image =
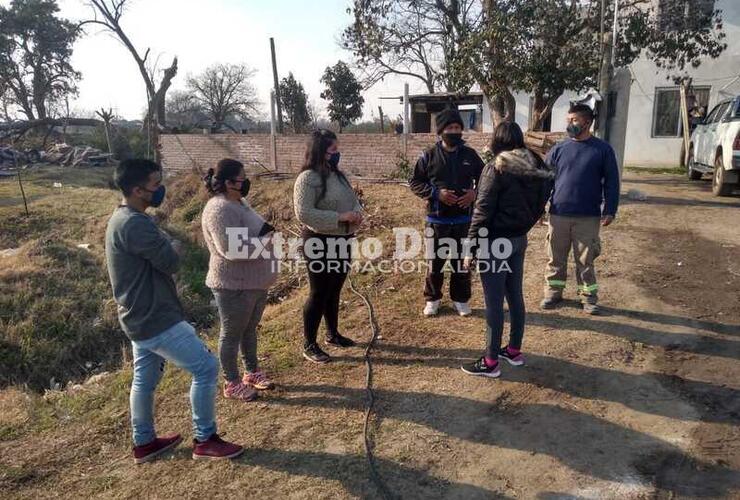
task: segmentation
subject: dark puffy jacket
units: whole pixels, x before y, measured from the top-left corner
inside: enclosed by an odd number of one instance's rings
[[[469,238],[477,238],[480,227],[488,228],[488,238],[524,236],[537,222],[542,216],[553,187],[554,174],[538,156],[527,149],[523,148],[499,153],[484,169],[480,179],[478,193],[468,234]]]
[[[472,207],[464,208],[457,206],[448,206],[439,201],[437,194],[440,189],[448,189],[453,191],[458,195],[462,195],[465,189],[474,189],[478,183],[484,164],[475,150],[465,145],[460,146],[456,152],[445,154],[440,141],[436,145],[426,150],[416,163],[414,171],[409,180],[409,186],[414,194],[428,201],[427,208],[427,216],[437,218],[469,218]],[[454,161],[448,161],[448,157]]]

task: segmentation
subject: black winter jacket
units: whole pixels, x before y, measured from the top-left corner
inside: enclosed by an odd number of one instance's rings
[[[457,206],[449,206],[439,201],[437,194],[442,188],[454,191],[458,195],[464,194],[464,189],[475,189],[480,178],[484,163],[474,149],[462,144],[456,152],[444,152],[440,141],[434,146],[427,149],[419,159],[409,180],[409,185],[413,193],[423,199],[427,200],[427,218],[464,218],[469,217],[472,211],[472,207],[464,208]],[[456,160],[447,162],[448,156]]]
[[[537,222],[542,216],[553,187],[554,174],[538,156],[526,148],[509,151],[501,152],[485,167],[481,176],[468,237],[473,239],[478,237],[478,231],[483,227],[488,228],[488,238],[524,236]]]

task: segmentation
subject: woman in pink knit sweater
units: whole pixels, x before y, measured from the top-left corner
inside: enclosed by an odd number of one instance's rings
[[[210,169],[204,180],[211,197],[205,206],[202,216],[202,229],[210,255],[206,284],[212,290],[218,307],[221,325],[219,343],[219,356],[225,379],[224,397],[252,402],[257,396],[257,390],[273,389],[274,384],[258,366],[257,351],[257,328],[267,301],[267,290],[277,279],[277,270],[271,243],[271,237],[274,229],[245,202],[250,185],[242,163],[232,159],[221,159],[215,169]],[[240,351],[246,372],[242,377],[239,373],[237,359]]]

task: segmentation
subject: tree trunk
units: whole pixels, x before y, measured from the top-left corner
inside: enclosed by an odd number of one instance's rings
[[[544,120],[546,116],[544,112],[545,104],[544,97],[540,91],[535,91],[533,98],[531,122],[529,124],[528,130],[533,131],[542,131]]]
[[[178,68],[178,62],[177,57],[175,57],[170,67],[165,70],[161,83],[154,96],[153,108],[156,112],[157,120],[157,124],[161,127],[166,127],[166,111],[165,107],[166,99],[166,94],[171,85],[173,78],[176,76]]]
[[[500,96],[496,95],[490,97],[486,94],[487,103],[488,101],[490,115],[492,124],[494,128],[500,123],[504,120],[504,110],[503,101]]]
[[[488,102],[491,120],[494,128],[501,123],[506,121],[511,122],[515,121],[515,112],[516,102],[514,97],[508,90],[504,93],[496,93],[491,95],[484,90],[484,94]]]
[[[503,95],[505,113],[504,120],[510,122],[516,122],[516,101],[513,95],[510,91],[506,90],[506,91]]]

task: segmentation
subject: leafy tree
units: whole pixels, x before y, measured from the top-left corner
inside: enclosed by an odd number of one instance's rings
[[[313,120],[308,105],[308,97],[302,84],[296,80],[291,72],[288,77],[283,79],[280,83],[280,96],[282,103],[282,108],[286,115],[293,133],[301,133],[306,131],[311,127]]]
[[[703,57],[716,57],[726,48],[720,11],[713,9],[713,2],[702,0],[663,0],[657,4],[651,0],[635,0],[620,2],[615,60],[610,62],[611,27],[614,19],[613,2],[598,0],[481,0],[466,2],[461,0],[431,1],[415,21],[420,24],[427,19],[443,16],[454,35],[449,37],[455,56],[447,61],[446,72],[458,75],[470,75],[487,98],[494,123],[515,118],[514,91],[525,91],[534,96],[534,119],[531,126],[538,129],[554,103],[566,90],[578,91],[597,84],[602,66],[624,67],[643,54],[674,79],[686,78],[688,69],[699,66]],[[355,24],[362,23],[366,33],[384,33],[383,14],[415,4],[418,0],[367,0],[360,3],[365,11],[378,13],[374,16],[355,17]],[[412,50],[409,45],[389,45],[386,39],[379,35],[366,37],[364,52],[377,57],[383,54],[397,59]]]
[[[327,109],[330,119],[338,124],[340,133],[348,125],[359,119],[362,115],[362,107],[365,99],[361,96],[362,87],[345,62],[338,61],[336,65],[327,67],[320,81],[327,87],[319,96],[329,102]]]
[[[28,120],[44,120],[52,114],[54,107],[63,101],[65,97],[77,94],[76,82],[81,76],[71,65],[73,45],[79,33],[76,25],[57,16],[59,9],[55,0],[13,0],[8,8],[0,6],[0,95],[6,120],[19,111]]]
[[[234,130],[228,121],[235,118],[245,120],[250,118],[252,114],[257,112],[259,103],[254,86],[251,81],[256,71],[244,64],[215,64],[196,76],[188,76],[186,86],[212,122],[214,128],[226,127]]]

